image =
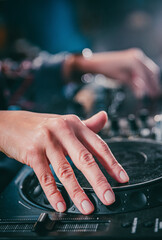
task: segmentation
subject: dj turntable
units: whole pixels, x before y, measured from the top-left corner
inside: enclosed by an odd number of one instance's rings
[[[57,185],[67,204],[67,211],[64,213],[56,213],[49,203],[40,185],[36,176],[30,167],[24,166],[0,195],[0,239],[90,239],[107,239],[120,240],[133,239],[142,240],[146,239],[155,240],[162,239],[162,136],[162,117],[161,113],[162,99],[154,103],[146,99],[142,102],[136,104],[134,100],[129,101],[125,101],[125,94],[121,89],[113,90],[105,89],[101,92],[97,85],[98,96],[95,103],[91,109],[90,115],[100,110],[108,111],[109,121],[100,134],[107,143],[118,161],[126,170],[130,178],[130,182],[126,184],[120,184],[113,180],[97,160],[96,161],[111,185],[116,197],[115,203],[109,206],[103,205],[81,172],[74,166],[70,159],[67,158],[73,168],[80,184],[83,188],[95,207],[93,214],[86,216],[81,214],[71,200],[69,196],[55,174],[52,168],[51,169],[56,180]],[[78,115],[78,112],[73,112]]]
[[[112,186],[116,196],[116,202],[108,207],[102,204],[85,178],[70,162],[81,185],[93,203],[95,207],[94,213],[88,216],[81,215],[77,208],[70,199],[67,193],[62,185],[53,173],[57,181],[57,185],[61,192],[67,203],[67,211],[61,214],[54,211],[48,201],[34,173],[31,168],[25,166],[0,196],[0,236],[5,239],[23,239],[40,239],[84,239],[88,238],[95,239],[101,238],[106,239],[162,239],[162,147],[162,143],[151,140],[137,140],[116,140],[107,142],[115,156],[127,171],[130,177],[130,183],[122,185],[114,181],[100,165],[101,169]]]

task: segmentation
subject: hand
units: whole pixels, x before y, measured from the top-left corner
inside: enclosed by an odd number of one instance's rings
[[[103,72],[106,76],[111,77],[118,80],[121,83],[130,86],[130,87],[138,98],[143,97],[145,94],[153,98],[158,96],[160,93],[160,89],[159,76],[160,71],[159,67],[140,50],[138,49],[130,49],[123,51],[106,53],[101,56],[103,65],[102,68],[103,68]]]
[[[80,56],[71,57],[71,62],[73,63],[73,67],[70,69],[76,69],[84,73],[84,72],[99,73],[103,74],[109,78],[116,79],[119,83],[127,85],[131,88],[137,97],[140,98],[147,95],[153,98],[158,96],[160,93],[160,89],[159,76],[160,70],[158,66],[150,59],[139,49],[133,48],[128,50],[112,52],[95,53],[89,58],[84,58]]]
[[[96,133],[103,127],[107,120],[107,116],[105,112],[101,112],[95,115],[86,121],[81,121],[76,115],[65,115],[63,116],[51,114],[43,114],[20,111],[0,111],[0,130],[1,128],[0,143],[1,150],[9,156],[33,168],[46,195],[50,203],[56,211],[63,212],[66,210],[66,204],[56,185],[55,181],[50,169],[49,164],[52,164],[54,170],[57,176],[64,186],[77,208],[84,214],[91,214],[95,208],[79,184],[70,165],[64,156],[68,155],[76,166],[85,176],[93,188],[100,200],[106,205],[112,204],[115,200],[115,196],[110,186],[105,177],[99,168],[92,155],[96,156],[111,176],[119,182],[122,183],[129,181],[127,174],[121,166],[116,160],[107,145]]]

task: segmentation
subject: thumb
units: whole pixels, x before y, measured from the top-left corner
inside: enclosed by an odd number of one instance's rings
[[[94,132],[97,133],[103,128],[107,121],[108,120],[107,113],[103,111],[100,112],[94,115],[90,118],[84,121],[83,121],[86,126]]]

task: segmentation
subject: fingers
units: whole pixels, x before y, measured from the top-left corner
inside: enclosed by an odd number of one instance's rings
[[[129,181],[129,178],[127,174],[120,164],[117,161],[113,155],[107,144],[97,135],[95,134],[90,130],[83,126],[82,127],[82,131],[77,132],[77,136],[84,145],[93,155],[97,157],[97,158],[101,163],[107,171],[115,180],[119,182],[124,183]]]
[[[145,95],[147,87],[145,82],[142,78],[137,75],[134,74],[134,76],[132,76],[131,87],[137,98],[141,98]]]
[[[129,178],[126,172],[116,160],[106,143],[97,135],[95,134],[91,131],[86,128],[87,127],[82,126],[83,130],[78,132],[77,136],[85,146],[93,155],[97,157],[97,158],[105,168],[111,176],[119,182],[128,182]],[[90,130],[95,130],[95,125],[94,121],[99,122],[99,120],[105,120],[105,112],[100,112],[84,122]]]
[[[69,154],[71,158],[76,166],[84,175],[87,179],[90,184],[93,188],[96,194],[102,202],[106,205],[112,204],[115,200],[115,197],[110,185],[98,166],[90,152],[78,141],[72,143],[75,149],[75,151],[73,150],[72,152],[72,148],[69,148]]]
[[[134,69],[132,79],[132,85],[137,85],[131,87],[135,89],[134,90],[135,94],[138,96],[146,94],[151,97],[153,98],[158,96],[160,93],[159,74],[159,67],[150,59],[144,54],[143,54],[136,58],[136,62],[134,66]],[[142,86],[138,80],[140,79],[142,80],[144,84],[142,88]]]
[[[56,174],[59,179],[64,186],[70,197],[74,203],[75,205],[79,210],[81,212],[84,214],[89,214],[93,212],[94,211],[94,207],[90,200],[89,200],[87,196],[83,190],[80,186],[69,163],[66,159],[64,155],[60,149],[56,145],[50,144],[52,145],[48,145],[47,151],[47,155],[50,160]]]
[[[66,204],[61,194],[57,188],[54,178],[49,167],[49,163],[51,163],[57,176],[64,186],[75,205],[83,214],[91,214],[95,208],[79,184],[76,178],[72,168],[65,157],[65,152],[69,155],[75,165],[84,175],[90,183],[99,199],[106,205],[112,204],[115,200],[115,196],[110,185],[94,159],[91,153],[97,156],[110,175],[120,182],[125,182],[129,180],[128,176],[124,170],[116,160],[107,145],[92,131],[74,115],[56,119],[50,119],[47,129],[44,130],[44,135],[46,132],[46,139],[44,148],[46,153],[42,154],[39,154],[34,162],[36,164],[33,167],[39,181],[50,203],[56,211],[63,212],[66,210]],[[91,128],[96,131],[104,124],[107,118],[105,113],[101,112],[85,122]],[[100,126],[97,130],[95,123],[95,119]]]
[[[159,95],[160,93],[160,80],[159,82],[160,76],[160,71],[157,65],[148,58],[146,57],[144,68],[145,73],[147,81],[147,84],[149,88],[150,94],[153,97],[155,97]]]
[[[94,132],[97,133],[103,128],[106,123],[108,119],[106,112],[102,111],[98,113],[93,116],[87,120],[83,121],[86,126]]]
[[[60,212],[64,212],[66,209],[66,204],[62,196],[57,187],[53,176],[49,166],[48,163],[48,162],[45,156],[43,157],[40,155],[39,154],[38,160],[35,161],[35,165],[33,167],[34,170],[45,194],[47,197],[51,205],[56,211]]]
[[[74,133],[73,135],[70,131],[63,129],[65,130],[60,130],[58,135],[59,141],[61,141],[63,146],[66,150],[71,159],[78,169],[82,172],[89,182],[93,188],[99,198],[103,203],[107,205],[111,204],[115,201],[115,197],[110,185],[98,166],[93,157],[90,153],[76,137]],[[81,125],[77,125],[81,132],[83,129],[79,126]]]

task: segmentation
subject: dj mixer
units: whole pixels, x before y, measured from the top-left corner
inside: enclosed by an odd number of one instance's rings
[[[96,158],[96,161],[111,185],[115,194],[116,200],[112,205],[106,206],[99,200],[94,191],[84,176],[74,165],[70,159],[68,159],[80,184],[94,205],[96,210],[89,216],[82,215],[71,200],[63,185],[62,185],[52,169],[58,188],[62,194],[67,204],[67,209],[65,213],[58,213],[53,209],[45,195],[35,174],[31,168],[27,166],[22,167],[15,177],[0,195],[0,239],[111,239],[128,240],[135,239],[139,240],[146,239],[154,240],[162,239],[162,115],[162,111],[161,107],[162,99],[151,100],[146,98],[142,100],[136,100],[121,88],[110,89],[106,88],[97,88],[98,94],[96,100],[87,116],[100,110],[104,110],[108,112],[109,120],[104,129],[100,132],[100,136],[105,140],[118,161],[126,170],[130,178],[129,184],[120,184],[111,178]],[[79,112],[75,111],[76,115]]]

